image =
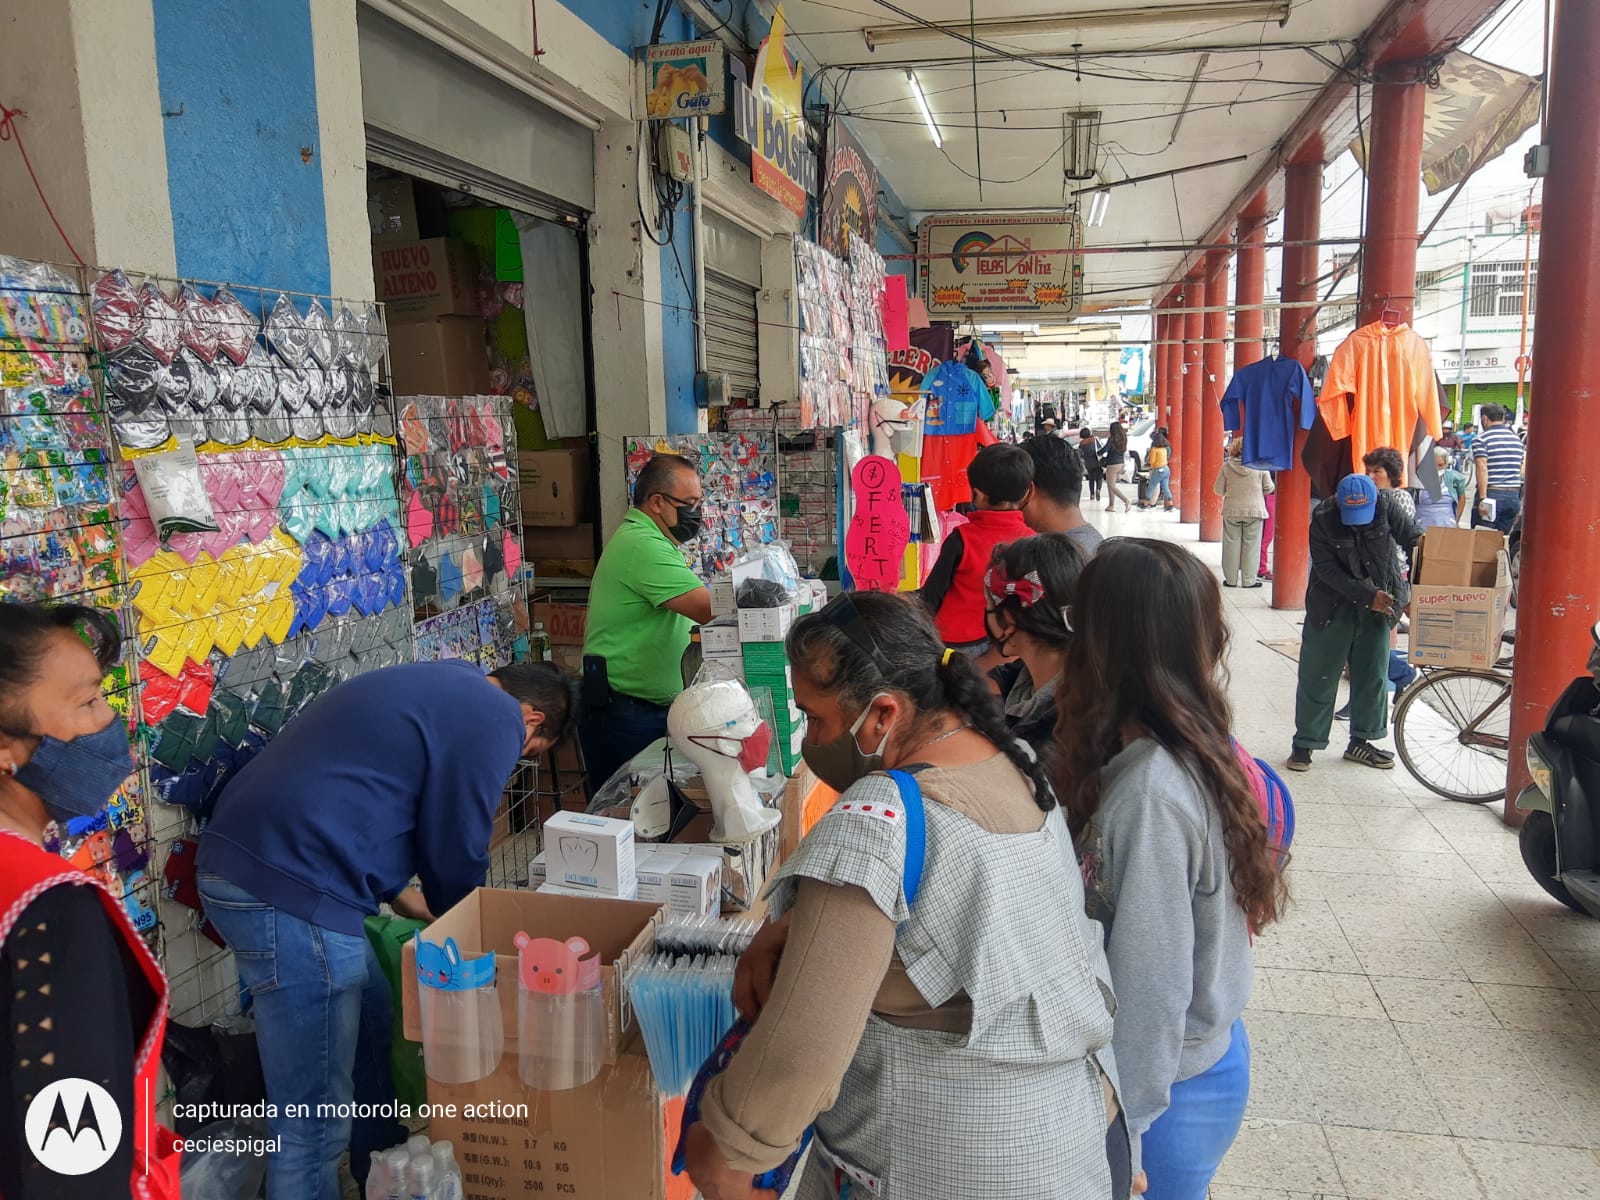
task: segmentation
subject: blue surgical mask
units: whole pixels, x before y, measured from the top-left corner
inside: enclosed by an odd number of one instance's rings
[[[126,722],[119,716],[104,729],[66,741],[43,735],[29,761],[15,770],[15,779],[40,797],[50,815],[58,821],[97,815],[133,770]]]

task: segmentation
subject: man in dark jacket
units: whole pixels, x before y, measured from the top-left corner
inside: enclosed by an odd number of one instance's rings
[[[1336,494],[1315,507],[1310,528],[1311,576],[1307,594],[1296,703],[1296,731],[1288,767],[1299,772],[1310,769],[1313,752],[1328,746],[1341,670],[1348,664],[1351,696],[1351,736],[1344,758],[1376,769],[1393,769],[1394,755],[1372,744],[1388,734],[1387,674],[1392,630],[1409,601],[1409,583],[1401,569],[1396,545],[1409,552],[1421,537],[1421,526],[1365,475],[1349,475],[1339,485]]]

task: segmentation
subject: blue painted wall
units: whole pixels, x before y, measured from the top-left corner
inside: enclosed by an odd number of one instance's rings
[[[660,249],[662,286],[662,336],[666,399],[667,432],[671,434],[692,433],[698,429],[698,414],[694,393],[695,365],[695,333],[693,317],[693,225],[690,198],[686,195],[679,207],[673,243]]]
[[[567,6],[614,47],[629,52],[648,43],[655,16],[656,0],[566,0]],[[690,40],[688,20],[674,5],[666,18],[661,39],[666,42]]]
[[[310,0],[153,0],[157,62],[178,273],[186,277],[327,294],[330,276],[310,9]]]

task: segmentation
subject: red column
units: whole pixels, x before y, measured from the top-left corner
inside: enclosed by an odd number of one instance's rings
[[[1295,155],[1285,170],[1284,240],[1280,321],[1280,354],[1309,368],[1317,355],[1316,309],[1319,248],[1296,244],[1320,239],[1321,195],[1324,149],[1319,137],[1306,145]],[[1296,436],[1292,470],[1277,475],[1276,526],[1273,563],[1272,604],[1276,610],[1302,609],[1309,577],[1308,533],[1311,507],[1310,480],[1301,460],[1308,434],[1301,430]]]
[[[1154,403],[1153,409],[1158,425],[1161,421],[1169,387],[1164,356],[1165,348],[1164,343],[1168,320],[1164,306],[1158,306],[1153,319],[1152,341],[1150,357],[1150,370],[1152,374]]]
[[[1255,196],[1242,212],[1237,229],[1238,252],[1234,323],[1233,368],[1234,373],[1264,357],[1263,337],[1266,317],[1261,307],[1264,300],[1266,257],[1265,248],[1268,200],[1264,190]]]
[[[1539,400],[1538,420],[1530,422],[1513,706],[1509,796],[1514,797],[1527,781],[1523,748],[1529,735],[1543,727],[1549,705],[1573,678],[1582,674],[1590,646],[1588,630],[1600,614],[1600,481],[1590,439],[1580,434],[1592,425],[1595,380],[1600,377],[1600,255],[1600,140],[1595,137],[1594,113],[1600,108],[1600,4],[1557,4],[1549,105],[1550,175],[1545,179],[1538,284],[1539,314],[1533,341],[1533,393]],[[1507,823],[1520,824],[1520,815],[1508,804]]]
[[[1228,378],[1227,334],[1231,251],[1214,249],[1206,254],[1206,268],[1203,370],[1201,394],[1201,434],[1199,487],[1201,505],[1200,538],[1201,542],[1220,542],[1222,538],[1222,503],[1213,486],[1222,465],[1223,420],[1219,403]]]
[[[1166,320],[1163,351],[1163,371],[1166,382],[1162,400],[1161,424],[1170,427],[1173,415],[1181,400],[1182,377],[1181,372],[1181,351],[1178,344],[1180,339],[1183,320],[1180,304],[1180,293],[1173,293],[1165,303]]]
[[[1203,364],[1202,354],[1203,314],[1199,311],[1205,302],[1204,272],[1197,272],[1185,281],[1186,306],[1183,357],[1185,371],[1181,422],[1175,423],[1172,433],[1181,463],[1181,479],[1175,478],[1181,485],[1181,492],[1174,492],[1181,505],[1181,520],[1186,523],[1198,523],[1201,518],[1200,444],[1203,435],[1201,407]],[[1181,431],[1182,441],[1176,440]]]
[[[1426,85],[1419,80],[1421,65],[1412,61],[1380,66],[1374,93],[1367,181],[1367,213],[1364,239],[1359,323],[1363,325],[1379,319],[1386,309],[1397,310],[1405,324],[1412,320],[1415,295],[1416,260]],[[1397,447],[1404,455],[1408,447]]]
[[[1170,395],[1170,409],[1167,415],[1169,433],[1173,446],[1181,448],[1184,443],[1183,429],[1184,401],[1186,385],[1186,342],[1188,293],[1181,288],[1174,292],[1170,325],[1170,344],[1168,349],[1173,385]],[[1182,473],[1181,451],[1175,451],[1169,458],[1171,473],[1170,486],[1175,499],[1180,497]]]

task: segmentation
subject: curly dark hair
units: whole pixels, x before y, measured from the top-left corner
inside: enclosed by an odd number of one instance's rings
[[[1287,900],[1287,889],[1258,804],[1232,749],[1224,663],[1228,640],[1218,583],[1210,571],[1183,547],[1155,540],[1122,538],[1106,541],[1080,575],[1073,605],[1075,635],[1070,642],[1058,700],[1058,792],[1075,836],[1087,827],[1101,807],[1100,770],[1123,746],[1129,725],[1142,726],[1188,769],[1222,821],[1232,883],[1240,905],[1257,931],[1281,916]]]
[[[891,691],[908,699],[915,713],[911,732],[935,726],[941,717],[957,714],[997,747],[1033,784],[1035,802],[1041,810],[1049,811],[1057,805],[1045,768],[1010,731],[997,697],[968,657],[957,652],[946,656],[943,643],[920,600],[893,593],[863,591],[842,593],[819,612],[798,619],[787,637],[787,655],[794,668],[825,693],[836,696],[847,713],[859,713],[876,695]]]
[[[1377,447],[1363,456],[1363,465],[1367,468],[1382,467],[1388,476],[1391,487],[1396,488],[1402,487],[1405,479],[1405,461],[1399,451],[1390,447]]]

